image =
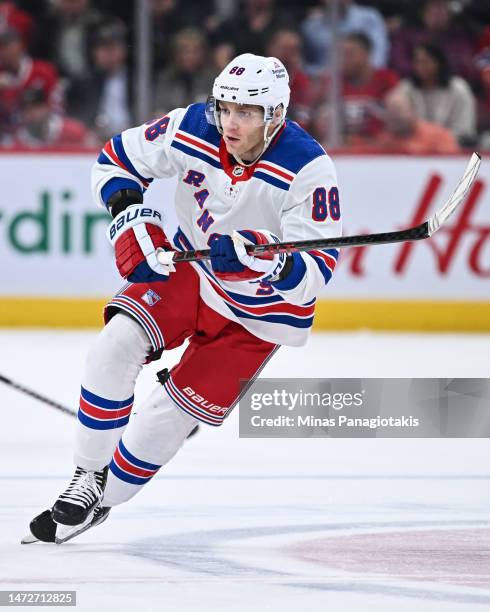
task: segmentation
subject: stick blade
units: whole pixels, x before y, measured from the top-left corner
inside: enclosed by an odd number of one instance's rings
[[[477,176],[481,163],[481,156],[475,152],[472,155],[463,175],[454,192],[447,201],[428,221],[428,226],[429,236],[436,232],[447,220],[461,203],[465,200]]]

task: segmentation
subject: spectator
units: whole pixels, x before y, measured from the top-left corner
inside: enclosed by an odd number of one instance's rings
[[[344,35],[355,32],[363,32],[370,39],[372,46],[372,64],[376,67],[382,67],[386,65],[389,48],[388,36],[385,24],[381,15],[377,10],[371,7],[358,6],[351,0],[340,0],[341,11],[339,27],[340,33]],[[321,0],[301,25],[301,30],[305,43],[305,53],[308,70],[313,74],[323,71],[329,68],[331,60],[332,37],[330,19],[330,0]]]
[[[205,101],[210,93],[215,77],[215,72],[206,65],[207,51],[207,44],[203,34],[197,29],[189,28],[183,30],[176,34],[173,40],[172,64],[158,75],[157,81],[155,105],[158,114],[163,114],[174,108],[185,107],[192,102]]]
[[[277,9],[274,0],[244,0],[243,7],[233,18],[222,23],[215,35],[216,42],[228,42],[234,45],[238,54],[252,52],[264,56],[270,39],[277,28],[288,24],[284,17],[284,13]]]
[[[33,27],[33,21],[31,16],[26,12],[18,8],[15,4],[15,2],[5,1],[0,1],[0,30],[11,29],[17,32],[20,36],[23,42],[26,47],[30,44]]]
[[[90,73],[90,54],[91,36],[101,20],[101,14],[91,6],[90,0],[53,0],[51,8],[44,19],[40,20],[37,30],[38,34],[34,43],[33,52],[35,56],[47,59],[57,66],[62,76],[68,79],[83,78]]]
[[[230,43],[222,42],[214,46],[212,50],[212,62],[213,68],[216,74],[219,74],[229,63],[236,55],[236,50],[234,46]]]
[[[26,52],[19,33],[8,29],[0,32],[0,123],[4,123],[7,129],[13,129],[16,121],[19,108],[20,97],[26,89],[34,87],[42,89],[52,107],[60,108],[60,93],[58,75],[56,69],[49,63],[39,60],[33,60]]]
[[[283,28],[276,31],[272,37],[266,49],[266,55],[275,57],[283,62],[289,74],[291,93],[290,104],[288,110],[288,114],[290,118],[300,123],[303,127],[307,126],[311,117],[312,94],[311,83],[309,77],[303,70],[302,43],[301,38],[295,30]]]
[[[447,57],[441,49],[431,44],[424,44],[416,47],[413,54],[412,73],[410,78],[402,80],[398,86],[399,90],[411,100],[419,117],[426,121],[439,124],[449,129],[460,143],[464,146],[468,146],[475,142],[476,134],[476,106],[475,99],[468,84],[461,77],[452,77]]]
[[[418,23],[411,27],[403,27],[396,32],[392,39],[390,64],[401,76],[408,76],[412,68],[411,59],[415,48],[425,43],[430,43],[438,46],[443,49],[449,59],[449,63],[454,73],[470,78],[474,75],[472,63],[476,47],[475,43],[476,37],[464,24],[460,16],[456,22],[452,10],[453,3],[448,0],[425,0]]]
[[[20,125],[15,135],[15,145],[30,148],[93,148],[98,144],[94,135],[89,133],[85,126],[77,120],[64,116],[54,112],[43,90],[34,88],[24,90],[20,102]]]
[[[315,139],[326,148],[328,148],[332,116],[331,108],[329,104],[325,102],[326,103],[321,103],[313,108],[311,119],[308,130]]]
[[[398,92],[391,92],[386,100],[386,128],[376,139],[369,142],[361,139],[354,140],[351,144],[352,151],[358,150],[373,152],[377,151],[401,153],[417,155],[432,154],[447,154],[459,152],[458,145],[450,131],[440,125],[424,121],[419,118],[411,101]]]
[[[353,33],[344,37],[341,48],[342,56],[342,94],[344,115],[343,119],[346,138],[355,134],[367,137],[373,137],[383,129],[384,117],[384,101],[387,94],[398,82],[398,76],[392,71],[385,68],[375,68],[371,61],[371,40],[363,33]],[[316,89],[315,100],[317,104],[327,101],[330,85],[330,75],[323,74],[316,81]]]
[[[478,132],[480,139],[480,146],[486,150],[490,149],[490,45],[480,52],[476,58],[475,64],[478,71],[478,95],[477,99],[478,109]]]
[[[190,10],[185,10],[191,8],[185,5],[185,0],[151,0],[153,36],[154,60],[154,67],[157,72],[168,66],[172,53],[171,41],[174,34],[179,31],[187,27],[196,26],[200,25],[203,16],[203,5],[206,9],[207,2],[202,0]]]
[[[111,20],[102,22],[93,37],[93,45],[92,52],[93,66],[89,77],[75,80],[67,98],[67,108],[70,114],[82,121],[97,133],[100,138],[104,140],[130,126],[132,122],[130,106],[130,92],[131,82],[126,63],[127,56],[126,31],[123,22]]]

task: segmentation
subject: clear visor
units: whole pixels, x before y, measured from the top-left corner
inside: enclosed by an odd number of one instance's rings
[[[210,97],[207,102],[206,107],[206,115],[210,123],[215,125],[218,120],[218,127],[222,128],[236,126],[244,126],[252,128],[259,128],[265,126],[265,120],[270,121],[273,115],[273,111],[272,107],[265,110],[262,106],[256,105],[244,105],[232,102],[220,101]]]
[[[261,128],[265,126],[264,115],[264,110],[260,107],[250,106],[231,103],[221,102],[218,101],[217,106],[217,112],[222,128],[238,126],[238,127]]]

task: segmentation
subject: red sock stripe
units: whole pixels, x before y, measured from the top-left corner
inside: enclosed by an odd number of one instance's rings
[[[141,477],[146,478],[151,478],[159,469],[151,470],[139,467],[136,466],[126,460],[121,454],[117,447],[114,453],[113,459],[119,468],[132,475]]]
[[[128,406],[118,409],[107,409],[96,407],[88,402],[82,397],[80,397],[80,409],[87,415],[93,418],[104,420],[113,420],[123,418],[130,415],[133,405],[132,403]]]

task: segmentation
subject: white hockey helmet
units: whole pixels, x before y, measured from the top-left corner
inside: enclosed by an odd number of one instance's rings
[[[219,101],[231,102],[244,105],[256,105],[264,108],[264,121],[265,125],[264,140],[270,140],[266,135],[276,109],[282,105],[282,116],[279,126],[285,118],[290,99],[289,76],[282,62],[276,58],[260,56],[249,53],[245,53],[234,58],[215,79],[212,94],[208,99],[206,114],[209,122],[215,125],[221,134],[222,130],[218,104]]]

